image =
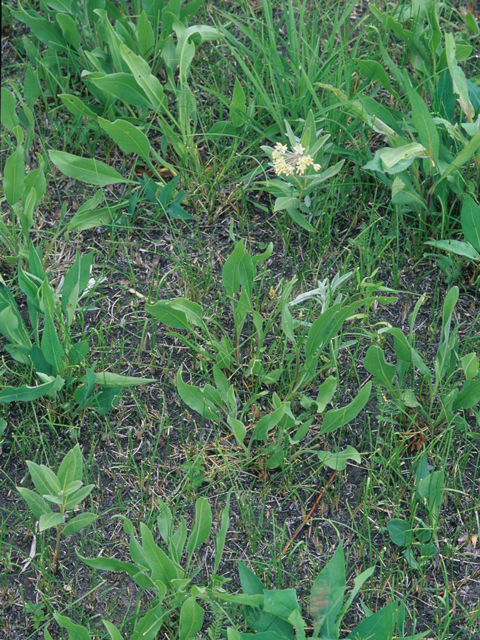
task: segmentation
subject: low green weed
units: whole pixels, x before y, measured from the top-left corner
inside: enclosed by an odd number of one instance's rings
[[[419,424],[424,422],[432,436],[440,426],[454,424],[459,427],[466,427],[465,411],[476,407],[480,401],[479,359],[475,351],[459,357],[458,325],[451,330],[452,319],[459,294],[458,287],[452,287],[446,295],[443,306],[440,339],[433,364],[434,374],[429,368],[415,347],[414,328],[416,317],[424,298],[420,298],[409,318],[410,331],[408,337],[398,328],[387,327],[380,330],[378,334],[391,334],[394,339],[394,351],[397,358],[396,365],[386,361],[384,350],[378,345],[373,345],[368,349],[363,363],[368,372],[375,376],[374,381],[386,390],[389,396],[390,408],[404,420],[411,420]],[[411,367],[418,371],[418,388],[405,388],[406,376]]]
[[[33,482],[38,493],[22,487],[16,488],[39,523],[39,531],[42,532],[54,527],[57,533],[55,555],[55,576],[58,572],[59,560],[59,548],[61,536],[69,536],[83,529],[96,520],[98,516],[87,511],[72,518],[66,514],[83,502],[91,492],[95,485],[91,484],[83,487],[83,458],[78,444],[66,454],[56,474],[48,467],[44,465],[38,465],[31,461],[26,461]],[[56,505],[60,511],[52,511],[50,504]]]
[[[85,365],[90,344],[87,338],[75,343],[72,328],[80,297],[95,285],[95,280],[90,277],[93,258],[93,253],[82,256],[78,255],[57,290],[53,288],[43,268],[41,252],[29,244],[29,270],[18,269],[18,285],[27,298],[28,309],[31,331],[27,327],[17,307],[14,296],[5,285],[0,283],[0,333],[8,340],[7,349],[14,360],[33,367],[42,384],[36,386],[4,387],[0,393],[0,402],[30,402],[44,396],[58,400],[63,411],[75,417],[87,407],[103,415],[119,402],[124,387],[153,383],[155,379],[124,376],[110,372],[97,372]],[[102,391],[96,391],[96,386],[100,387]]]
[[[429,472],[425,453],[418,464],[415,476],[415,489],[411,501],[411,522],[401,519],[392,519],[386,524],[392,543],[403,549],[403,555],[411,569],[419,569],[421,565],[430,561],[432,557],[439,553],[437,532],[440,508],[443,502],[445,488],[444,483],[444,471]],[[428,522],[426,524],[417,514],[419,504],[423,506],[427,513]]]

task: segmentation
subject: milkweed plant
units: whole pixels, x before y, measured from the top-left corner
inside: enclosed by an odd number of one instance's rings
[[[304,125],[300,139],[295,135],[289,123],[285,120],[285,125],[290,146],[290,150],[286,144],[276,143],[274,147],[262,146],[262,150],[269,156],[273,170],[277,178],[260,182],[263,188],[276,197],[274,208],[274,212],[283,211],[287,213],[293,221],[303,228],[313,233],[317,229],[311,224],[315,214],[311,196],[317,189],[319,185],[339,173],[344,163],[343,159],[328,169],[323,166],[325,152],[332,143],[326,144],[331,134],[320,135],[322,130],[316,131],[313,113],[310,109]]]

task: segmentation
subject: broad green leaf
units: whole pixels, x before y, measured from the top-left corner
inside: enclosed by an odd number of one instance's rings
[[[220,529],[216,537],[215,546],[215,552],[214,575],[217,571],[220,563],[224,548],[225,543],[226,535],[229,525],[229,518],[230,500],[233,487],[228,492],[225,506],[222,512],[221,519],[221,524]]]
[[[203,310],[200,304],[196,303],[185,298],[177,298],[169,302],[169,308],[184,313],[190,325],[193,325],[203,327],[205,326],[203,319]]]
[[[51,509],[45,499],[37,493],[31,490],[22,487],[18,487],[17,490],[21,496],[25,501],[28,505],[32,513],[37,520],[39,520],[41,516],[51,513]]]
[[[359,638],[371,640],[385,640],[394,638],[395,626],[397,615],[398,602],[393,602],[370,616],[361,622],[351,633],[347,640],[353,640]]]
[[[467,380],[453,402],[452,409],[454,411],[461,409],[474,409],[480,402],[480,380]]]
[[[301,227],[310,232],[313,233],[317,231],[316,228],[311,225],[302,213],[295,208],[287,208],[286,211],[292,220]]]
[[[186,550],[190,555],[209,537],[212,524],[212,517],[211,508],[207,499],[202,497],[197,499],[195,506],[195,522],[191,533],[187,541]]]
[[[344,451],[339,452],[319,451],[318,454],[319,459],[328,467],[337,471],[343,471],[346,467],[347,461],[352,460],[358,464],[361,464],[361,457],[357,450],[349,445],[348,444]]]
[[[387,529],[392,541],[396,546],[403,547],[408,547],[412,544],[414,537],[412,526],[404,520],[398,519],[391,519],[387,524]]]
[[[90,635],[86,628],[81,625],[72,622],[68,617],[60,615],[61,614],[53,613],[54,617],[58,624],[62,627],[67,629],[69,637],[69,640],[91,640]]]
[[[57,332],[50,314],[46,314],[44,318],[44,326],[41,343],[41,349],[47,361],[51,364],[54,369],[54,374],[62,376],[64,372],[66,364],[65,361],[65,354],[58,337]]]
[[[242,85],[237,77],[235,80],[234,90],[232,95],[232,99],[229,110],[230,120],[234,126],[241,126],[245,121],[244,115],[246,112],[246,97]]]
[[[27,461],[27,465],[33,481],[36,488],[42,495],[47,494],[57,494],[61,491],[61,486],[55,473],[50,468],[45,465],[38,465],[32,461]]]
[[[82,562],[95,569],[104,571],[119,572],[126,572],[132,579],[138,572],[138,568],[133,564],[121,561],[114,558],[99,557],[97,558],[86,558],[76,551],[77,555]]]
[[[141,534],[144,554],[152,572],[152,580],[159,580],[171,588],[173,579],[180,578],[184,578],[183,573],[154,542],[153,536],[151,531],[144,523],[140,523]]]
[[[231,416],[227,416],[227,422],[230,427],[235,438],[238,444],[242,446],[246,435],[246,429],[243,422]]]
[[[283,403],[279,408],[262,417],[257,423],[252,434],[252,440],[264,440],[268,437],[268,432],[278,424],[285,414],[288,408],[289,403]]]
[[[6,160],[4,172],[4,188],[5,196],[9,205],[12,206],[22,198],[25,188],[25,170],[24,149],[20,144],[15,151]]]
[[[463,197],[463,204],[461,212],[461,223],[463,232],[466,240],[480,253],[480,206],[468,195],[466,193]],[[479,257],[476,259],[480,259],[480,255]]]
[[[461,358],[461,365],[465,375],[466,380],[473,380],[477,376],[479,369],[479,358],[474,351],[470,353]]]
[[[68,45],[61,31],[53,22],[41,17],[34,11],[25,11],[19,3],[19,11],[11,11],[12,15],[19,20],[27,24],[30,28],[35,36],[44,44],[48,47],[56,51],[67,51]]]
[[[274,212],[290,209],[297,209],[301,205],[301,201],[297,198],[293,197],[280,197],[276,199],[274,207]]]
[[[104,186],[119,183],[131,183],[132,181],[122,177],[118,172],[101,161],[79,157],[69,153],[57,151],[49,151],[49,156],[54,165],[67,176],[71,177],[95,186]]]
[[[82,212],[78,211],[70,221],[67,226],[70,231],[80,231],[89,229],[100,226],[106,226],[114,223],[122,210],[126,209],[127,205],[127,201],[121,201],[121,202],[98,209],[87,209]]]
[[[39,520],[39,531],[42,532],[63,523],[64,521],[64,516],[60,513],[56,513],[50,512],[52,513],[42,515]]]
[[[142,618],[139,621],[136,625],[134,630],[129,640],[154,640],[157,636],[159,630],[162,624],[165,613],[161,604],[159,604],[152,609]]]
[[[59,94],[59,97],[67,109],[74,115],[78,115],[91,118],[95,120],[98,118],[97,114],[88,107],[81,99],[76,96],[69,94]]]
[[[28,173],[25,178],[25,193],[29,193],[30,191],[35,190],[36,198],[33,206],[34,210],[38,207],[38,203],[45,193],[46,189],[46,182],[45,178],[43,165],[36,169]]]
[[[412,109],[412,117],[413,123],[416,129],[421,143],[425,148],[436,166],[438,163],[439,150],[440,142],[438,132],[431,115],[427,106],[415,89],[411,85],[410,80],[406,74],[404,74],[405,80],[404,84]]]
[[[206,396],[205,391],[195,386],[184,383],[182,377],[182,367],[180,367],[176,377],[177,389],[183,401],[192,409],[206,419],[211,420],[218,421],[220,420],[220,416],[213,403]]]
[[[449,176],[452,172],[456,171],[461,172],[462,166],[468,163],[472,157],[480,150],[480,131],[478,131],[471,139],[467,145],[460,151],[452,162],[448,166],[441,176],[430,189],[433,194],[441,182]]]
[[[314,637],[337,638],[340,621],[336,619],[342,608],[344,594],[346,586],[345,583],[345,559],[341,540],[333,556],[319,575],[312,586],[310,601],[310,612],[314,620]]]
[[[65,504],[65,508],[69,509],[74,507],[81,503],[92,491],[95,485],[91,484],[77,490],[69,496]]]
[[[394,169],[398,169],[398,165],[400,165],[399,170],[403,171],[406,168],[405,163],[411,164],[411,163],[415,158],[428,157],[427,151],[423,145],[418,143],[411,143],[395,148],[387,148],[380,153],[380,158],[385,171],[392,173]]]
[[[66,14],[62,13],[57,13],[55,17],[58,24],[62,32],[63,36],[70,46],[78,51],[80,49],[81,39],[75,20],[70,16]]]
[[[63,535],[66,536],[73,534],[88,526],[98,518],[98,516],[94,514],[90,513],[83,513],[69,520],[67,524],[63,530]]]
[[[64,380],[58,375],[56,379],[50,382],[33,387],[27,385],[23,385],[17,388],[5,386],[0,393],[0,402],[8,403],[11,402],[27,402],[35,400],[54,391],[58,391],[64,386]]]
[[[424,501],[425,505],[431,514],[438,516],[438,512],[443,501],[443,497],[445,488],[444,481],[444,471],[437,471],[430,474],[419,483],[417,489],[418,494]]]
[[[189,331],[191,330],[191,326],[187,319],[186,314],[171,307],[169,300],[159,300],[153,305],[145,305],[146,311],[151,314],[154,318],[172,328],[179,329],[183,329]]]
[[[142,88],[137,83],[133,75],[129,73],[119,73],[109,74],[102,77],[89,77],[89,81],[103,91],[110,94],[115,98],[120,100],[126,104],[145,109],[149,109],[150,105],[146,95]]]
[[[143,9],[137,20],[137,31],[136,33],[137,41],[142,57],[147,58],[154,53],[155,37],[152,26],[144,10]]]
[[[447,62],[453,84],[453,91],[459,96],[459,100],[462,110],[469,121],[472,121],[474,114],[474,110],[469,97],[469,92],[465,75],[460,67],[458,66],[456,58],[456,45],[454,37],[451,33],[445,33],[445,39]]]
[[[100,117],[96,120],[108,134],[126,154],[133,153],[138,155],[149,164],[150,144],[147,137],[139,128],[128,122],[123,120],[117,119],[113,123]]]
[[[61,293],[61,303],[62,309],[66,317],[67,327],[72,324],[78,301],[79,298],[87,286],[89,281],[91,268],[94,255],[92,251],[91,253],[81,256],[77,254],[73,265],[70,267],[65,276]]]
[[[337,410],[330,410],[325,414],[321,429],[321,433],[327,433],[335,430],[340,427],[345,425],[352,421],[360,412],[366,404],[370,396],[372,384],[372,382],[368,382],[359,392],[356,398],[349,404],[347,406]]]
[[[437,241],[428,241],[423,244],[429,245],[441,250],[457,255],[464,256],[474,261],[480,260],[480,255],[470,244],[455,240],[441,240]]]
[[[373,375],[385,386],[390,389],[392,388],[392,381],[396,371],[395,365],[386,362],[383,350],[377,345],[371,345],[369,348],[364,359],[363,364],[367,371]]]
[[[95,374],[95,383],[103,387],[109,387],[116,388],[129,387],[150,384],[158,381],[154,378],[145,378],[126,376],[121,375],[109,372],[99,372]],[[81,381],[84,381],[83,377]]]
[[[376,61],[372,60],[356,59],[355,61],[359,66],[361,74],[365,77],[373,81],[378,81],[391,95],[398,96],[397,92],[393,89],[388,75],[382,65]]]
[[[18,117],[16,113],[16,104],[14,94],[4,87],[1,87],[1,105],[0,114],[1,122],[9,131],[13,132],[14,129],[19,123]]]
[[[180,626],[179,631],[179,640],[187,640],[194,637],[201,628],[203,623],[204,612],[203,608],[196,603],[195,597],[189,596],[184,602],[180,610],[179,623]]]
[[[300,608],[295,589],[271,590],[264,589],[264,606],[263,608],[266,613],[270,613],[281,618],[288,618],[293,611],[300,611]]]
[[[122,636],[118,630],[111,622],[105,620],[101,620],[110,636],[111,640],[123,640]]]
[[[242,240],[236,243],[234,250],[227,259],[223,267],[222,274],[222,281],[228,295],[232,297],[236,294],[241,284],[240,273],[240,266],[246,252],[243,241]]]
[[[157,78],[152,75],[150,67],[146,61],[141,57],[136,55],[122,42],[119,47],[120,53],[124,61],[125,61],[139,86],[144,92],[150,104],[157,112],[165,110],[166,104],[166,98],[162,86]]]
[[[36,74],[31,65],[27,65],[27,68],[25,78],[24,90],[25,100],[30,109],[33,110],[35,102],[42,93],[42,90],[38,79]]]

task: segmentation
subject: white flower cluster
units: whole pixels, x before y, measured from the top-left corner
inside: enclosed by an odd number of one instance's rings
[[[277,143],[274,148],[272,155],[273,164],[275,172],[278,176],[283,174],[289,176],[295,173],[299,175],[304,175],[307,167],[313,165],[314,171],[320,171],[321,165],[313,163],[313,158],[309,155],[305,155],[305,148],[299,143],[293,147],[293,152],[289,151],[286,145],[282,145],[281,143]]]

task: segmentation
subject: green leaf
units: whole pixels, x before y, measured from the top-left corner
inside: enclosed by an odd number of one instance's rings
[[[116,627],[110,622],[105,620],[101,620],[110,636],[111,640],[123,640],[123,639],[120,633]]]
[[[282,211],[289,209],[297,209],[301,206],[301,202],[298,198],[292,197],[280,197],[276,199],[274,207],[274,212]]]
[[[371,345],[369,348],[364,359],[363,364],[366,370],[373,375],[385,386],[390,389],[392,389],[392,381],[396,371],[395,365],[389,364],[386,362],[383,350],[377,345]]]
[[[187,541],[186,550],[190,555],[209,537],[212,524],[212,515],[211,508],[207,499],[202,497],[197,499],[195,506],[195,522],[191,533]]]
[[[203,417],[209,420],[220,421],[220,416],[213,403],[209,401],[205,393],[205,389],[201,389],[195,386],[184,383],[182,377],[182,367],[180,367],[176,377],[177,389],[183,401],[192,409],[198,413]]]
[[[245,426],[243,422],[237,419],[232,416],[227,416],[227,422],[230,427],[235,438],[238,444],[242,446],[246,435],[246,430]]]
[[[69,640],[91,640],[90,635],[86,628],[81,625],[73,623],[68,617],[60,615],[61,614],[53,613],[54,617],[58,624],[62,627],[67,629],[69,636]]]
[[[469,195],[465,194],[463,197],[463,204],[461,212],[461,223],[463,232],[466,240],[480,253],[480,207]],[[480,259],[480,255],[479,257],[475,259]]]
[[[304,215],[294,208],[287,208],[286,211],[292,220],[301,227],[308,231],[313,233],[317,231],[315,227],[308,222]]]
[[[39,520],[41,516],[52,513],[50,508],[48,504],[44,498],[33,491],[28,489],[19,487],[17,490],[21,496],[28,505],[32,513],[37,520]]]
[[[62,13],[57,13],[55,17],[65,39],[69,45],[78,51],[80,48],[81,41],[81,37],[77,28],[75,20],[70,16],[66,14]]]
[[[91,484],[83,487],[71,494],[65,504],[65,508],[69,509],[74,507],[81,503],[91,492],[94,486],[95,485]]]
[[[396,97],[398,96],[397,92],[392,88],[389,77],[381,64],[373,60],[369,60],[355,59],[355,61],[359,66],[361,74],[365,77],[373,81],[378,81],[388,92]]]
[[[245,121],[244,115],[246,112],[246,98],[244,90],[237,76],[235,80],[235,84],[229,111],[230,119],[234,126],[241,126]]]
[[[12,206],[22,198],[25,188],[25,170],[24,149],[20,144],[14,153],[7,158],[4,171],[4,188],[5,196],[9,205]]]
[[[443,497],[445,488],[444,481],[444,471],[437,471],[430,474],[420,482],[417,488],[417,491],[419,495],[423,500],[427,508],[432,515],[438,516],[438,512],[443,501]]]
[[[135,80],[139,86],[144,92],[151,106],[158,112],[165,110],[167,101],[162,86],[157,78],[152,75],[150,67],[146,61],[141,57],[136,55],[122,42],[119,47],[120,54],[128,66]]]
[[[143,547],[144,554],[152,572],[152,581],[159,580],[171,588],[172,588],[172,580],[178,578],[183,578],[183,572],[179,569],[176,566],[160,548],[155,544],[152,533],[148,527],[144,523],[140,523]]]
[[[63,528],[63,535],[66,536],[73,534],[86,527],[96,520],[98,517],[97,515],[90,513],[83,513],[68,521],[67,525]]]
[[[246,253],[243,241],[241,240],[236,243],[234,250],[227,259],[222,270],[222,281],[228,295],[232,297],[236,294],[241,284],[240,271],[240,266]]]
[[[31,65],[27,65],[27,68],[25,77],[24,90],[25,100],[30,109],[33,110],[35,102],[42,93],[42,90],[38,79]]]
[[[263,416],[257,423],[252,433],[251,440],[264,440],[268,437],[268,432],[278,424],[285,414],[289,406],[289,403],[282,403],[282,405],[277,409]]]
[[[165,613],[161,604],[159,604],[152,609],[142,618],[138,621],[132,634],[130,640],[154,640],[162,624]]]
[[[428,108],[425,103],[412,86],[407,75],[405,73],[405,87],[412,109],[412,117],[413,123],[416,129],[421,143],[427,150],[435,165],[438,165],[439,148],[440,142],[438,132]]]
[[[233,487],[228,492],[225,506],[222,512],[221,519],[221,524],[220,529],[216,537],[215,546],[215,553],[214,574],[216,574],[220,563],[224,548],[225,543],[226,535],[229,525],[229,516],[230,500]]]
[[[456,58],[456,45],[454,37],[451,33],[445,33],[445,39],[447,62],[453,84],[453,90],[459,97],[459,102],[463,112],[469,121],[472,121],[474,116],[474,110],[469,98],[469,92],[465,75],[460,67],[458,66]]]
[[[44,44],[48,47],[56,51],[66,51],[68,44],[59,28],[52,22],[41,17],[34,11],[25,11],[21,5],[18,5],[21,11],[11,11],[12,15],[19,20],[27,24],[30,28],[35,36]]]
[[[91,118],[95,120],[98,118],[97,114],[88,107],[81,99],[74,95],[68,94],[59,94],[59,97],[67,109],[74,115],[78,115]]]
[[[293,611],[300,611],[300,607],[297,598],[295,589],[271,590],[264,589],[264,612],[269,613],[282,618],[288,618]]]
[[[370,640],[384,640],[393,638],[395,630],[395,625],[397,617],[398,602],[393,602],[370,616],[359,624],[351,633],[349,637],[352,639],[363,638]]]
[[[107,558],[103,557],[95,558],[85,558],[77,551],[76,553],[80,560],[92,568],[103,571],[120,572],[126,572],[132,579],[138,572],[138,568],[133,564],[121,561],[114,558]]]
[[[89,81],[93,83],[96,87],[120,100],[126,104],[145,109],[149,108],[150,104],[144,91],[140,88],[135,79],[130,73],[125,73],[121,72],[119,73],[109,74],[102,77],[88,77]]]
[[[455,240],[441,240],[437,241],[428,241],[423,244],[429,245],[441,250],[457,255],[464,256],[474,261],[480,260],[480,255],[470,244]]]
[[[203,623],[204,612],[203,608],[196,603],[195,597],[189,596],[184,602],[180,611],[179,622],[180,626],[179,633],[179,640],[187,640],[194,637],[201,628]]]
[[[64,521],[64,516],[60,513],[56,513],[50,512],[52,513],[42,515],[39,520],[39,531],[41,532],[49,529],[63,523]]]
[[[136,33],[137,41],[142,57],[146,58],[150,56],[154,53],[155,37],[152,26],[144,10],[143,9],[137,20],[137,31]]]
[[[61,305],[67,321],[67,327],[72,324],[77,305],[78,300],[88,284],[90,277],[91,268],[93,261],[94,254],[92,252],[83,256],[77,254],[74,264],[70,267],[65,276],[61,293]]]
[[[349,445],[348,444],[344,451],[338,452],[319,451],[318,454],[319,459],[328,467],[337,471],[343,471],[346,467],[347,461],[352,460],[358,464],[361,464],[361,457],[357,450]]]
[[[480,380],[467,380],[455,399],[452,406],[452,410],[456,411],[460,409],[473,409],[476,405],[480,403]]]
[[[95,383],[106,388],[122,388],[150,384],[158,381],[154,378],[145,378],[126,376],[121,375],[109,372],[97,372],[95,375]],[[85,381],[85,377],[80,380]]]
[[[192,327],[188,321],[186,314],[173,308],[168,300],[159,300],[153,305],[145,305],[146,311],[152,315],[155,318],[164,324],[172,328],[190,331]]]
[[[408,522],[400,519],[392,519],[387,523],[387,527],[391,540],[396,546],[403,547],[409,547],[413,542],[414,537],[412,527]]]
[[[29,193],[29,192],[34,190],[36,194],[35,201],[33,207],[34,211],[38,206],[39,202],[45,193],[46,189],[46,183],[43,166],[40,166],[37,170],[31,171],[26,175],[25,182],[25,193]]]
[[[139,128],[128,122],[123,120],[117,119],[113,123],[105,119],[99,117],[97,121],[107,133],[118,145],[125,154],[134,153],[138,155],[149,164],[150,144],[148,138]]]
[[[341,540],[333,556],[319,575],[312,586],[310,601],[310,611],[314,621],[314,637],[337,638],[341,619],[337,620],[342,607],[345,590],[345,559]]]
[[[51,317],[48,313],[44,318],[44,326],[41,343],[41,349],[47,361],[53,366],[55,375],[63,375],[65,368],[65,354],[63,350]]]
[[[190,326],[199,326],[203,328],[205,327],[203,319],[203,309],[199,304],[184,298],[177,298],[169,302],[169,308],[184,313],[187,320]]]
[[[470,353],[461,358],[461,364],[466,380],[473,380],[477,376],[479,369],[479,358],[474,351]]]
[[[30,402],[53,392],[59,391],[64,386],[64,380],[58,375],[55,380],[35,387],[31,387],[26,384],[16,388],[5,386],[0,393],[0,402],[8,403],[11,402]]]
[[[117,171],[100,161],[92,159],[82,158],[69,153],[57,151],[49,151],[49,156],[54,165],[67,176],[71,177],[95,186],[104,186],[119,183],[131,183],[132,181],[122,177]]]
[[[430,192],[434,193],[440,183],[449,176],[452,172],[457,171],[461,173],[462,166],[468,163],[472,157],[480,150],[480,131],[478,131],[471,139],[467,145],[459,152],[455,158],[446,169],[441,176],[431,188]]]
[[[359,392],[356,398],[349,404],[347,406],[337,410],[330,410],[325,414],[321,429],[321,433],[327,433],[335,430],[340,427],[345,425],[352,421],[360,412],[366,404],[370,396],[372,384],[372,382],[368,382]]]
[[[13,132],[14,129],[19,123],[18,117],[16,113],[16,102],[13,93],[2,86],[1,91],[1,101],[0,116],[1,122],[9,131]]]
[[[70,483],[74,481],[82,481],[83,475],[83,460],[79,444],[77,443],[74,448],[67,453],[63,459],[57,473],[57,477],[61,487],[64,491]]]

